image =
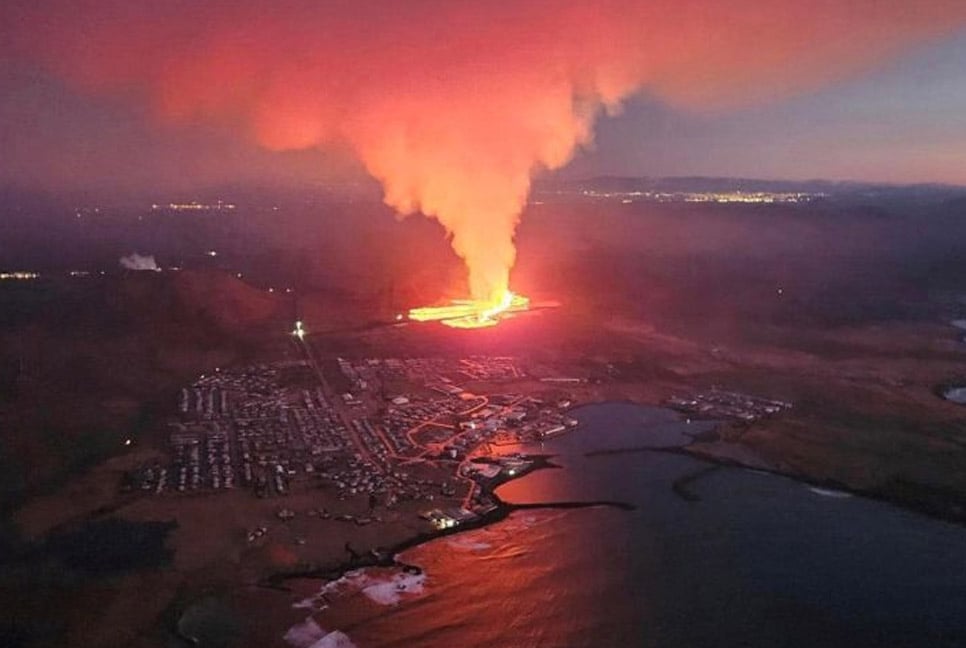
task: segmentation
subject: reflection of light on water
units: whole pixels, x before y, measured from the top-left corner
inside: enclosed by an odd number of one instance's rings
[[[492,544],[476,539],[470,534],[463,534],[452,537],[447,543],[448,546],[455,549],[469,551],[481,551],[493,548]]]
[[[711,645],[722,636],[742,637],[750,645],[764,645],[776,636],[789,637],[789,617],[801,631],[801,641],[789,640],[788,645],[809,646],[813,633],[827,633],[831,643],[846,645],[857,628],[888,627],[894,645],[925,636],[962,637],[962,610],[955,597],[936,597],[936,591],[966,591],[964,571],[949,568],[966,550],[966,537],[951,525],[831,489],[823,489],[763,472],[723,468],[708,475],[697,506],[681,499],[672,488],[673,481],[706,468],[707,463],[668,453],[610,454],[584,460],[583,452],[641,438],[641,410],[595,405],[579,414],[586,431],[552,444],[571,456],[553,458],[567,468],[534,472],[516,484],[551,478],[580,488],[536,501],[610,497],[636,502],[637,513],[604,508],[565,510],[521,510],[492,525],[430,542],[405,551],[401,560],[421,565],[433,576],[431,593],[395,607],[374,605],[362,595],[354,597],[362,611],[335,604],[317,619],[322,628],[345,628],[360,645],[520,646],[639,645],[659,626],[671,645]],[[722,600],[742,591],[742,615],[713,605],[702,615],[693,615],[696,600]],[[825,619],[836,618],[846,608],[860,625],[828,626]],[[793,616],[773,614],[776,591]],[[455,550],[453,543],[480,549]],[[713,538],[715,551],[708,551],[708,538]]]
[[[514,503],[523,503],[547,501],[553,501],[559,499],[557,488],[557,481],[553,475],[548,475],[549,470],[537,470],[522,477],[516,478],[501,485],[496,490],[497,495],[506,501]]]

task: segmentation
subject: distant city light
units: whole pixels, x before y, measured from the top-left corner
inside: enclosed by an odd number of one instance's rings
[[[234,210],[237,205],[219,200],[214,203],[201,203],[194,201],[186,203],[170,203],[162,205],[156,203],[151,205],[152,210],[175,211],[211,211]]]
[[[303,326],[303,322],[300,320],[296,320],[294,329],[292,333],[301,340],[304,339],[306,332]]]
[[[41,276],[39,273],[26,271],[13,271],[11,272],[4,272],[0,273],[0,280],[32,280],[37,279]]]
[[[646,191],[615,192],[586,189],[579,192],[583,196],[596,199],[618,199],[624,204],[630,204],[636,199],[654,202],[736,203],[797,203],[806,202],[826,197],[825,193],[745,191],[739,190],[715,192],[682,192]]]

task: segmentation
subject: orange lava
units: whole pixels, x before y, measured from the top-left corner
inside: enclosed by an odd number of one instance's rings
[[[410,320],[423,322],[428,321],[438,321],[445,325],[455,328],[470,329],[489,327],[498,324],[501,319],[513,313],[528,310],[530,301],[527,297],[515,294],[509,291],[505,291],[502,298],[497,303],[474,300],[454,300],[446,306],[414,308],[409,311],[408,316]]]

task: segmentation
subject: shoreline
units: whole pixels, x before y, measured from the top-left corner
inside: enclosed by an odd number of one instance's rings
[[[213,588],[179,588],[177,595],[161,613],[161,625],[171,635],[178,635],[177,624],[183,614],[202,597],[218,592],[243,588],[267,589],[285,593],[294,592],[287,582],[302,579],[333,581],[355,570],[377,567],[394,568],[421,574],[422,569],[401,559],[399,554],[432,541],[483,528],[504,520],[517,511],[541,509],[570,509],[607,507],[627,511],[636,510],[633,504],[617,501],[562,501],[510,503],[504,501],[494,492],[502,485],[541,470],[562,467],[553,462],[560,453],[526,455],[534,464],[513,476],[503,475],[495,479],[477,482],[479,489],[491,498],[494,508],[476,518],[449,529],[438,530],[430,528],[404,537],[410,529],[397,528],[390,534],[397,542],[384,547],[372,542],[361,543],[356,554],[347,560],[344,552],[326,551],[317,556],[320,560],[262,572],[242,581],[223,582]],[[590,451],[584,454],[589,457],[629,453],[652,452],[680,455],[699,461],[702,465],[675,480],[671,487],[676,495],[689,502],[700,502],[700,496],[689,487],[697,481],[721,468],[739,468],[790,479],[802,485],[839,491],[890,505],[899,509],[960,526],[966,526],[966,507],[955,509],[962,500],[951,493],[909,482],[897,482],[878,489],[857,488],[831,478],[820,478],[750,461],[754,457],[726,452],[728,447],[749,448],[745,444],[721,439],[720,429],[692,436],[677,445],[647,445]],[[122,498],[70,519],[67,524],[112,517],[140,498],[136,497]],[[571,411],[611,404],[624,404],[647,408],[671,409],[661,405],[625,398],[585,401]],[[723,454],[716,454],[714,441],[721,442]],[[186,645],[193,645],[183,637],[178,637]]]
[[[291,590],[282,584],[287,581],[308,578],[314,578],[331,582],[354,570],[372,567],[395,567],[415,573],[421,573],[422,569],[399,560],[399,555],[408,550],[435,540],[486,527],[506,519],[513,513],[520,510],[549,509],[572,509],[608,507],[626,511],[635,510],[636,506],[627,502],[603,500],[593,501],[561,501],[524,503],[516,504],[505,502],[494,491],[500,486],[540,470],[561,468],[550,460],[556,455],[529,455],[528,458],[534,460],[534,465],[516,475],[493,481],[485,486],[480,485],[481,491],[494,500],[494,509],[474,519],[449,529],[422,532],[387,548],[376,548],[364,553],[358,553],[349,560],[333,565],[309,565],[296,569],[276,572],[258,581],[255,586],[287,592]]]
[[[640,446],[585,452],[586,457],[653,452],[685,456],[706,463],[715,468],[731,468],[748,470],[788,479],[810,487],[837,491],[890,505],[902,510],[960,526],[966,527],[966,503],[943,491],[911,482],[895,482],[897,489],[908,488],[892,493],[879,490],[855,487],[841,481],[830,478],[817,478],[804,473],[789,472],[773,467],[744,463],[734,457],[716,454],[704,448],[694,449],[688,444],[680,446]],[[710,470],[702,469],[698,475],[687,475],[684,486],[705,475]],[[928,494],[937,498],[930,501],[915,498],[918,489],[920,496]],[[694,493],[688,491],[688,496],[682,495],[684,499],[691,501],[700,500]]]
[[[419,567],[407,564],[397,558],[402,552],[430,542],[467,531],[476,530],[504,520],[518,510],[610,507],[627,511],[636,510],[636,505],[619,501],[567,501],[520,503],[514,504],[503,501],[494,491],[501,485],[526,476],[535,471],[560,467],[552,462],[554,455],[530,455],[536,462],[534,466],[515,476],[501,479],[479,488],[494,500],[495,508],[475,519],[450,529],[423,532],[387,548],[376,548],[356,556],[350,560],[328,565],[310,565],[296,569],[276,572],[258,581],[255,586],[290,592],[283,582],[302,578],[316,578],[328,581],[335,580],[354,570],[372,567],[392,567],[421,571]],[[700,497],[688,488],[694,482],[722,468],[749,470],[791,480],[806,486],[837,491],[890,505],[908,512],[966,527],[966,510],[958,510],[953,497],[939,502],[912,499],[912,494],[890,494],[879,490],[858,488],[832,478],[818,478],[802,473],[787,472],[775,467],[746,463],[731,456],[716,454],[705,447],[693,448],[694,442],[708,440],[693,436],[691,441],[683,445],[639,446],[585,452],[586,457],[652,452],[685,456],[707,465],[674,481],[671,489],[681,498],[690,502],[700,501]],[[583,403],[578,408],[614,404],[627,404],[645,407],[666,407],[627,399],[610,399]]]

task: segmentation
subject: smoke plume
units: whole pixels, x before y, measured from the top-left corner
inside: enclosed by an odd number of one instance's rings
[[[157,264],[154,255],[141,255],[134,251],[131,255],[123,256],[119,259],[120,266],[128,270],[143,271],[154,271],[158,272],[162,270]]]
[[[801,92],[858,72],[905,48],[960,28],[966,20],[966,4],[961,0],[732,0],[534,0],[292,1],[219,0],[14,2],[0,11],[11,56],[31,59],[83,89],[149,102],[162,119],[219,120],[249,133],[263,145],[277,150],[332,146],[349,148],[384,187],[385,201],[403,215],[418,211],[441,222],[468,268],[469,291],[474,298],[495,302],[506,288],[515,258],[514,233],[535,172],[565,165],[577,149],[590,141],[594,119],[640,91],[671,104],[695,110],[714,109]]]

